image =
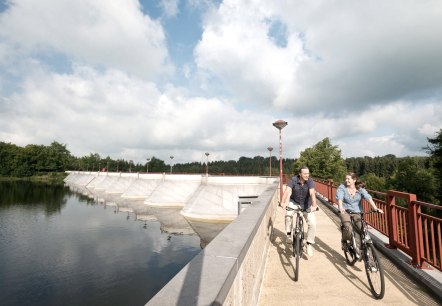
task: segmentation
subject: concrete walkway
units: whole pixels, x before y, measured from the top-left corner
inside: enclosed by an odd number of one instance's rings
[[[384,270],[386,285],[386,293],[382,300],[374,299],[369,288],[363,262],[358,262],[352,267],[347,265],[340,244],[339,221],[333,212],[326,206],[320,203],[321,210],[316,212],[317,222],[317,228],[316,243],[314,247],[314,255],[309,258],[305,255],[300,263],[300,273],[298,282],[294,282],[294,259],[292,255],[292,249],[286,242],[284,227],[284,212],[282,208],[278,207],[276,214],[272,244],[269,249],[265,273],[260,295],[259,304],[263,306],[276,305],[359,305],[441,305],[435,294],[415,282],[390,261],[378,250]]]

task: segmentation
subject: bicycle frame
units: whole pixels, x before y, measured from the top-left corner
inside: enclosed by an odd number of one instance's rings
[[[369,212],[363,212],[359,213],[346,211],[350,214],[352,227],[353,228],[352,235],[351,247],[344,251],[347,262],[350,266],[354,265],[357,259],[363,260],[371,292],[376,299],[382,299],[385,292],[385,286],[383,269],[368,232],[367,224],[365,220],[364,215],[368,213],[373,213],[373,211]],[[355,232],[359,234],[360,238],[359,248],[360,252],[360,256],[358,259],[356,252],[356,246]],[[359,214],[361,217],[361,228],[359,229],[356,225],[352,214]],[[348,251],[349,255],[346,255]]]

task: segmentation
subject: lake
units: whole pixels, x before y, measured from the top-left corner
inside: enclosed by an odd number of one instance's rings
[[[16,182],[0,182],[0,305],[143,305],[152,297],[195,256],[201,251],[201,240],[196,234],[182,235],[166,232],[158,221],[138,221],[133,214],[118,212],[115,208],[98,203],[86,196],[73,192],[67,187],[21,181]]]

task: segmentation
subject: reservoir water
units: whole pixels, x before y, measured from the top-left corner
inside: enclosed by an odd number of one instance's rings
[[[0,305],[143,305],[154,295],[183,267],[196,255],[201,251],[201,239],[195,234],[181,235],[166,232],[158,221],[137,221],[132,213],[119,212],[112,207],[97,203],[88,197],[70,191],[69,187],[19,181],[20,182],[0,182]]]

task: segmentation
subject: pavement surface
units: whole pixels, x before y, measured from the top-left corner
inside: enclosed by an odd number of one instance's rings
[[[386,290],[383,300],[376,300],[371,294],[364,268],[364,262],[358,262],[353,266],[347,266],[340,242],[339,219],[329,207],[319,202],[320,210],[316,213],[317,221],[317,231],[313,257],[308,257],[305,253],[300,263],[299,281],[294,282],[294,267],[295,263],[292,253],[292,246],[286,243],[286,235],[284,229],[284,219],[285,211],[279,207],[277,209],[272,240],[269,251],[258,305],[266,306],[273,305],[360,305],[442,305],[441,296],[431,290],[406,273],[405,268],[392,262],[384,253],[378,251],[384,270]],[[437,287],[441,284],[437,282]]]

